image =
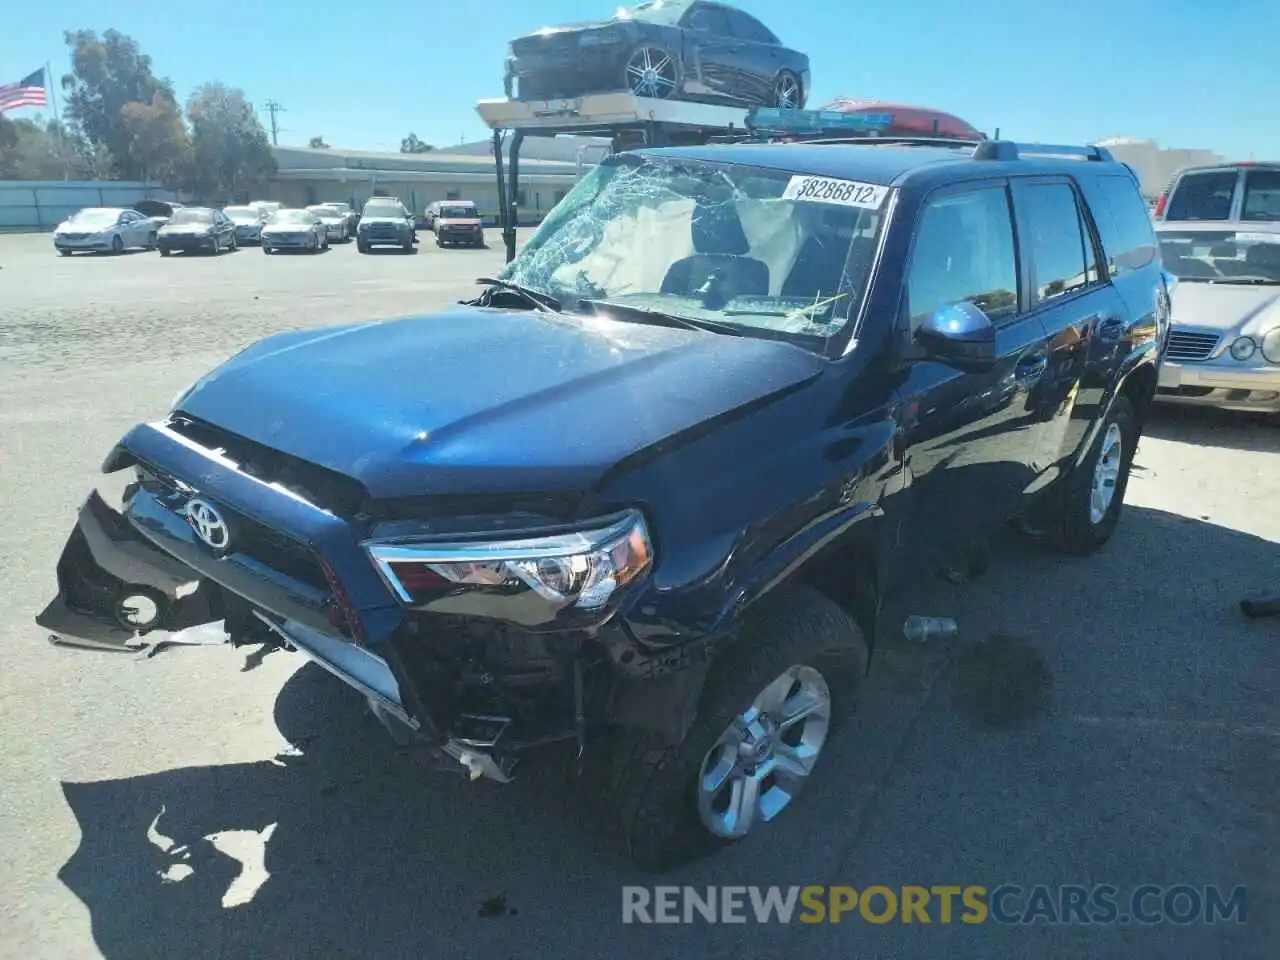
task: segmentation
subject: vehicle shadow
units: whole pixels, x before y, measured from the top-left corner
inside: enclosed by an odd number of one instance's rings
[[[950,714],[975,725],[974,736],[1001,737],[1028,725],[1040,731],[1071,723],[1055,709],[1053,685],[1087,683],[1086,662],[1111,651],[1083,653],[1091,627],[1074,600],[1111,581],[1162,599],[1159,610],[1132,606],[1133,616],[1162,621],[1162,661],[1195,653],[1205,692],[1270,713],[1276,659],[1260,655],[1271,635],[1265,622],[1241,626],[1245,642],[1204,644],[1205,635],[1220,639],[1241,592],[1263,589],[1280,568],[1280,545],[1213,525],[1131,505],[1112,544],[1087,563],[1065,562],[1002,538],[987,575],[972,584],[921,583],[917,610],[961,617],[961,639],[949,645],[913,645],[886,637],[850,728],[828,747],[827,776],[766,834],[660,879],[640,874],[605,850],[581,792],[568,788],[567,764],[529,765],[507,786],[424,771],[397,751],[358,698],[316,667],[302,667],[283,687],[275,705],[275,723],[298,752],[262,762],[186,768],[115,780],[63,784],[64,795],[81,829],[81,842],[58,877],[89,909],[96,946],[108,960],[189,956],[544,956],[621,958],[684,955],[761,955],[757,941],[789,934],[755,925],[621,927],[622,885],[866,882],[862,858],[881,856],[887,840],[874,834],[877,811],[893,807],[894,780],[947,760],[930,756],[928,712]],[[983,856],[996,875],[1035,876],[1045,840],[1035,820],[1008,805],[1035,801],[1024,792],[1010,801],[1004,781],[976,769],[967,778],[968,808],[1008,824],[1009,836]],[[936,956],[985,937],[986,955],[1035,953],[1043,931],[988,928],[932,927],[909,940],[877,941],[900,956]],[[1145,791],[1115,790],[1100,809],[1057,808],[1058,834],[1098,848],[1100,823],[1121,831],[1142,814]],[[930,837],[939,862],[960,868],[968,826],[961,821]],[[806,930],[806,953],[816,957],[847,956],[848,931]],[[1055,942],[1055,957],[1098,956],[1098,929]],[[1222,843],[1237,847],[1263,842],[1214,819]],[[1180,558],[1195,555],[1205,583],[1191,590]],[[973,751],[967,762],[998,770],[1002,750]],[[1184,869],[1180,832],[1165,836],[1171,865]],[[979,656],[969,653],[977,631],[997,641]],[[1116,713],[1142,713],[1151,703],[1114,703]],[[1044,756],[1038,762],[1070,766],[1071,758]],[[1013,620],[1023,635],[1015,641],[1003,638]],[[934,868],[909,861],[913,876]],[[822,843],[811,842],[815,824],[822,824]],[[1177,927],[1169,936],[1200,936]],[[1135,626],[1115,621],[1113,634]],[[1039,800],[1051,807],[1053,786]]]
[[[1144,427],[1144,434],[1159,439],[1212,447],[1225,447],[1256,452],[1280,452],[1280,414],[1271,419],[1259,414],[1229,411],[1206,407],[1157,405],[1152,410]]]

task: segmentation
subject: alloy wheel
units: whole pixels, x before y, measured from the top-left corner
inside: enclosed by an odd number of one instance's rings
[[[1097,461],[1095,465],[1090,497],[1090,520],[1095,525],[1101,523],[1108,513],[1113,502],[1120,473],[1124,451],[1123,446],[1123,435],[1119,424],[1112,422],[1108,426],[1102,440]]]
[[[785,109],[795,109],[799,107],[801,94],[799,82],[790,73],[784,73],[777,79],[774,89],[774,106]]]
[[[796,797],[810,775],[826,741],[831,717],[832,703],[827,681],[817,669],[795,664],[759,692],[750,707],[736,716],[705,756],[698,774],[697,805],[703,824],[713,835],[725,839],[740,839],[758,823],[772,821]]]
[[[675,93],[677,84],[676,65],[672,57],[660,48],[652,47],[642,47],[633,54],[626,65],[625,74],[628,87],[634,95],[649,98],[666,98]]]

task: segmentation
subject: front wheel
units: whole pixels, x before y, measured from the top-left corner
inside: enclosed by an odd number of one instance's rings
[[[148,236],[145,248],[148,251],[152,251],[156,249],[157,243],[157,235],[153,233]]]
[[[111,251],[114,255],[118,255],[122,253],[124,249],[124,244],[122,238],[118,235],[113,238],[111,244]]]
[[[851,709],[868,661],[867,649],[858,626],[844,610],[813,588],[784,589],[764,600],[750,617],[734,647],[711,666],[691,729],[681,743],[669,746],[652,733],[628,730],[619,734],[608,765],[606,794],[620,819],[621,837],[632,860],[644,869],[663,872],[759,831],[789,807],[809,780],[833,732]]]
[[[161,257],[169,257],[171,254],[171,249],[164,247],[160,247],[159,250]]]
[[[1056,497],[1037,510],[1029,520],[1030,531],[1063,552],[1075,555],[1090,554],[1109,540],[1119,520],[1139,434],[1132,406],[1127,397],[1122,394],[1115,398],[1088,455],[1063,481],[1064,486]]]

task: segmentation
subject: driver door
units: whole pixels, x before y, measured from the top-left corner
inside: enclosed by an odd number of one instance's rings
[[[962,370],[933,359],[913,361],[901,386],[903,450],[908,481],[908,515],[901,540],[916,563],[934,568],[952,561],[1026,506],[1027,491],[1035,479],[1035,454],[1042,429],[1029,398],[1048,368],[1048,333],[1038,316],[1027,313],[1028,298],[1015,249],[1014,219],[1007,180],[994,180],[934,192],[921,206],[907,269],[901,322],[912,337],[926,316],[946,305],[967,301],[981,308],[996,328],[996,360],[984,369]]]
[[[712,5],[695,3],[684,20],[684,45],[682,70],[686,85],[690,77],[697,76],[707,92],[719,97],[740,98],[741,94],[735,79],[743,44],[733,35],[728,15],[724,9]]]

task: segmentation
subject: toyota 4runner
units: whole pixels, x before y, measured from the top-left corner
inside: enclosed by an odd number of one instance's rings
[[[1132,458],[1154,392],[1170,308],[1157,246],[1133,173],[1100,149],[1036,148],[989,140],[975,144],[746,144],[662,149],[617,155],[594,167],[553,211],[515,260],[474,299],[432,316],[284,332],[252,345],[183,391],[167,414],[133,428],[105,458],[104,473],[130,472],[119,503],[91,493],[57,565],[58,594],[37,619],[57,643],[119,650],[199,624],[220,623],[229,644],[277,644],[306,654],[358,690],[394,736],[459,771],[509,781],[518,754],[561,740],[603,773],[630,856],[660,870],[774,819],[822,767],[823,748],[855,701],[892,590],[914,567],[934,568],[1013,518],[1072,554],[1105,544],[1119,518]]]

